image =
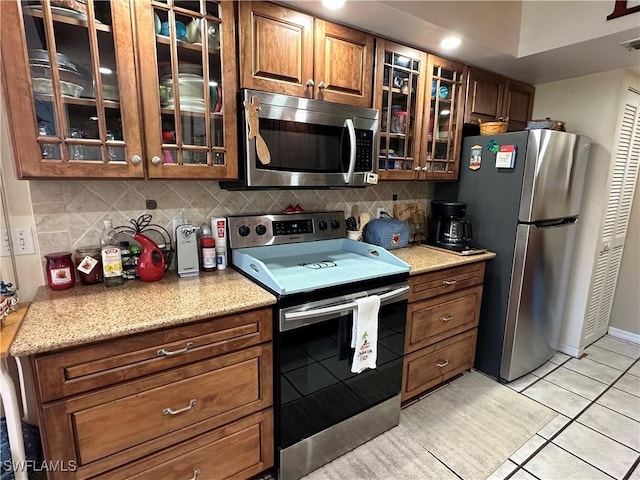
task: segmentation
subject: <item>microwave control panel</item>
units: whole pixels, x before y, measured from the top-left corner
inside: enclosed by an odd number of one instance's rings
[[[230,248],[241,248],[313,241],[346,238],[346,228],[343,211],[330,211],[328,212],[307,212],[242,216],[228,216],[228,235]]]
[[[370,130],[364,130],[356,129],[356,160],[355,171],[360,172],[369,172],[374,170],[373,165],[374,165],[373,150],[373,132]]]

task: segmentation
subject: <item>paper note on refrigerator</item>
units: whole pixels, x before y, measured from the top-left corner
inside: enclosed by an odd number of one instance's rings
[[[516,145],[504,145],[500,147],[500,151],[496,153],[496,168],[514,168],[515,163],[516,151]]]

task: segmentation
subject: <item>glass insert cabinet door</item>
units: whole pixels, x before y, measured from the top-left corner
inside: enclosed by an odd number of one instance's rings
[[[5,108],[11,125],[13,145],[18,161],[18,174],[21,178],[40,177],[142,177],[144,173],[140,124],[135,77],[135,68],[130,5],[127,0],[98,1],[88,0],[52,0],[34,1],[2,1],[1,35]]]
[[[462,131],[464,107],[464,96],[468,67],[455,62],[430,55],[428,69],[430,90],[426,96],[425,115],[428,119],[422,139],[422,178],[435,180],[442,179],[456,180],[458,176],[460,148]]]
[[[154,178],[210,178],[221,179],[237,177],[237,146],[235,122],[235,95],[237,83],[235,69],[234,10],[232,2],[167,0],[163,1],[134,1],[140,63],[141,91],[144,115],[146,151],[148,159],[148,176]]]
[[[419,140],[423,122],[424,89],[427,63],[427,54],[386,40],[379,40],[377,44],[377,65],[382,66],[377,70],[374,94],[374,105],[379,111],[380,125],[378,167],[378,173],[381,179],[417,179],[421,168],[419,150],[420,144]]]

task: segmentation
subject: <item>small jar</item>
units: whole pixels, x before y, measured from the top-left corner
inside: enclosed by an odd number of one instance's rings
[[[100,247],[82,247],[77,249],[76,250],[76,268],[80,265],[83,259],[88,256],[96,260],[97,262],[93,267],[89,273],[85,273],[79,270],[78,271],[78,275],[82,285],[90,285],[104,282],[103,281],[102,259]]]
[[[72,259],[72,254],[69,252],[58,252],[45,255],[46,263],[47,282],[49,287],[54,290],[60,290],[73,287],[75,283],[75,268]]]

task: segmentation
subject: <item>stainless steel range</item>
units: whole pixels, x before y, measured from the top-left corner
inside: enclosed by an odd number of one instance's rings
[[[276,295],[278,299],[274,312],[274,392],[276,463],[279,478],[286,480],[299,478],[398,424],[406,316],[409,266],[381,247],[347,239],[343,211],[229,217],[228,224],[232,261],[234,267]],[[354,353],[351,343],[357,299],[375,295],[381,299],[378,315],[376,367],[357,374],[351,372]]]

